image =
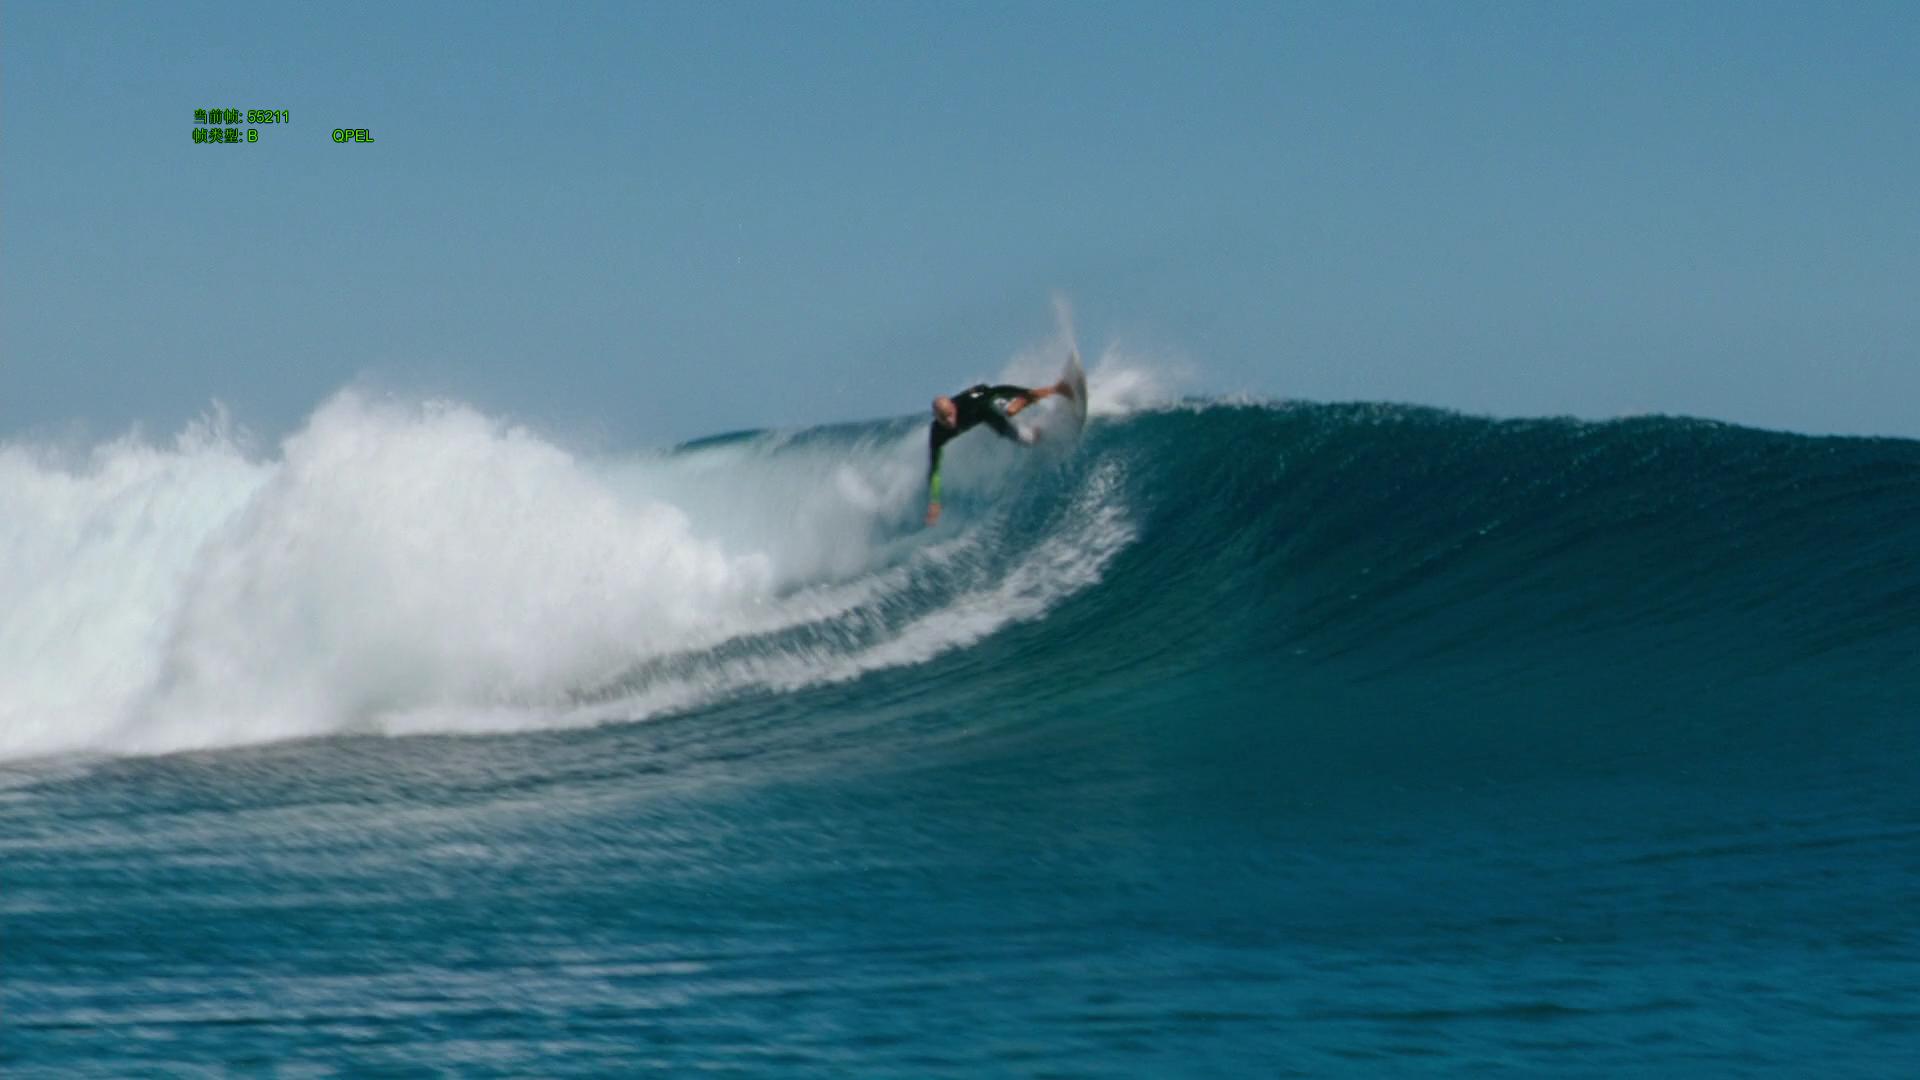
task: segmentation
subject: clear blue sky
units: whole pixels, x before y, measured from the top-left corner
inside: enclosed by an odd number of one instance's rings
[[[355,377],[647,444],[731,429],[908,413],[1050,332],[1053,290],[1075,301],[1082,340],[1191,361],[1195,391],[1416,401],[1501,414],[1683,412],[1806,431],[1920,434],[1920,5],[1908,4],[544,4],[83,4],[9,0],[0,10],[0,437],[79,421],[104,434],[137,420],[164,431],[220,398],[257,431],[277,436]],[[293,122],[241,147],[194,145],[193,109],[290,108]],[[373,146],[334,146],[337,126],[371,128]]]

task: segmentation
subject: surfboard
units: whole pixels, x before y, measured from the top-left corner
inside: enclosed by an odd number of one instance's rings
[[[1077,436],[1085,425],[1088,412],[1088,393],[1085,373],[1076,350],[1071,353],[1060,378],[1071,388],[1072,393],[1069,410],[1072,417],[1072,433]]]

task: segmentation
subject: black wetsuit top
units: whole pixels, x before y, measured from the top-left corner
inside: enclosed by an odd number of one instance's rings
[[[956,426],[948,428],[936,419],[930,423],[929,450],[929,487],[937,480],[944,444],[975,426],[985,422],[1003,437],[1020,441],[1019,432],[999,408],[998,403],[1003,399],[1026,396],[1029,391],[1023,387],[1006,385],[994,386],[978,384],[951,397],[956,407]]]

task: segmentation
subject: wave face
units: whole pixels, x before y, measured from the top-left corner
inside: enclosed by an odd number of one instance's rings
[[[163,752],[339,733],[522,729],[629,719],[927,663],[1024,623],[1021,662],[1071,674],[1100,700],[1180,677],[1262,701],[1262,714],[1334,688],[1404,702],[1409,715],[1527,703],[1526,718],[1477,722],[1476,753],[1512,740],[1605,752],[1607,739],[1641,737],[1688,707],[1775,712],[1790,697],[1881,710],[1911,699],[1920,653],[1920,446],[1900,440],[1814,439],[1683,420],[1497,422],[1405,407],[1194,404],[1101,419],[1077,454],[1022,453],[981,435],[958,445],[949,465],[950,516],[938,531],[918,530],[924,450],[915,422],[711,439],[670,453],[591,459],[459,405],[402,406],[344,393],[266,461],[248,454],[223,424],[198,425],[164,448],[122,439],[76,462],[18,444],[0,451],[0,488],[11,511],[0,537],[0,756]],[[1332,727],[1295,740],[1352,738]]]

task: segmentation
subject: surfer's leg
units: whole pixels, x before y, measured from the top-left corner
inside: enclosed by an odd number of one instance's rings
[[[1026,446],[1030,446],[1040,441],[1041,435],[1039,431],[1019,429],[1004,417],[995,412],[984,420],[1000,435]]]
[[[1006,415],[1013,416],[1033,402],[1045,399],[1057,393],[1063,393],[1071,399],[1071,390],[1064,381],[1054,385],[1023,390],[1009,401],[1005,409]]]
[[[1025,442],[1017,428],[997,409],[987,409],[982,416],[982,420],[1001,436],[1018,442]],[[1008,413],[1015,411],[1010,404]]]

